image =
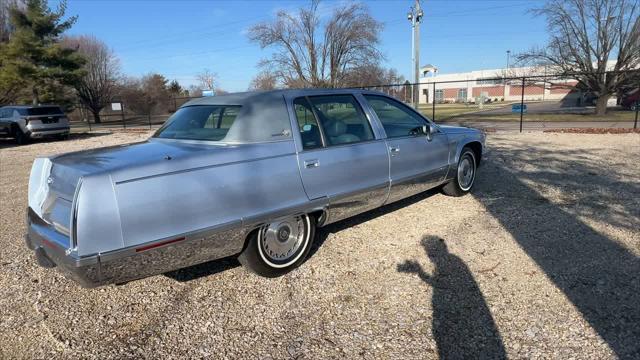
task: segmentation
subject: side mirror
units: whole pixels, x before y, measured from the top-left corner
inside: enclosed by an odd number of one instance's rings
[[[430,125],[423,125],[423,131],[427,138],[427,140],[431,141],[434,133],[435,134],[438,131],[436,126],[432,124],[428,124]]]

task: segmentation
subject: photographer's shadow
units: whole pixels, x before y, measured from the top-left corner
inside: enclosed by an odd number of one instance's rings
[[[421,280],[433,288],[432,304],[433,314],[432,331],[437,344],[439,357],[443,359],[505,359],[506,355],[502,340],[489,309],[479,288],[466,264],[458,257],[450,253],[443,239],[432,236],[425,236],[422,241],[422,245],[435,267],[434,273],[430,275],[415,261],[408,260],[396,267],[400,272],[417,274]]]

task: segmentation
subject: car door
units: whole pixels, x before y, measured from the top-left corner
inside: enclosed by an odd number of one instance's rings
[[[422,192],[439,184],[445,177],[448,170],[449,149],[447,135],[439,130],[429,137],[422,130],[424,125],[430,126],[429,121],[407,106],[389,97],[378,95],[363,94],[364,97],[382,125],[386,134],[390,157],[390,175],[391,185],[388,203]]]
[[[387,198],[389,183],[389,159],[385,141],[375,134],[370,122],[356,98],[352,94],[320,95],[293,99],[293,107],[298,125],[302,151],[299,152],[298,161],[304,188],[310,201],[325,198],[329,204],[329,217],[327,222],[337,221],[382,205]]]

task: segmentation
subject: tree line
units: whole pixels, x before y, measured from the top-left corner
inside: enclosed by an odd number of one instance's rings
[[[95,122],[100,122],[100,112],[111,102],[123,102],[127,111],[142,114],[164,114],[174,109],[174,97],[201,97],[203,89],[215,90],[217,94],[225,93],[217,84],[217,74],[207,69],[196,75],[197,84],[185,88],[177,81],[156,73],[134,78],[123,74],[116,54],[101,40],[89,35],[71,36],[65,34],[76,22],[77,16],[65,16],[67,2],[61,1],[56,9],[50,9],[47,0],[1,0],[0,5],[0,104],[55,103],[70,109],[79,105],[91,112]],[[248,39],[262,48],[273,50],[272,54],[258,63],[259,72],[248,87],[253,90],[267,90],[281,88],[331,87],[358,87],[385,84],[407,83],[396,70],[383,67],[385,56],[379,49],[383,24],[372,17],[366,5],[360,2],[339,3],[326,15],[318,0],[313,0],[294,11],[279,11],[272,20],[255,24],[247,32]],[[580,73],[577,77],[579,87],[595,95],[598,113],[605,113],[607,100],[614,94],[637,88],[638,72],[634,72],[640,65],[640,26],[638,0],[549,0],[532,12],[547,17],[550,39],[546,46],[532,49],[518,56],[519,62],[546,66],[557,75]],[[412,88],[406,86],[395,89],[400,97]],[[606,74],[610,60],[616,60],[612,73]]]
[[[185,89],[176,79],[171,81],[161,74],[152,73],[139,77],[126,76],[122,72],[117,56],[102,40],[90,35],[71,36],[64,34],[77,22],[77,16],[66,16],[66,1],[61,1],[55,9],[50,8],[47,0],[4,0],[0,5],[0,104],[58,104],[69,110],[79,106],[89,111],[96,123],[101,122],[101,112],[112,102],[123,102],[127,111],[140,114],[165,114],[175,109],[174,98],[179,97],[199,97],[204,89],[215,90],[216,94],[227,93],[217,85],[217,74],[207,69],[196,75],[197,84]],[[260,72],[250,84],[250,89],[259,90],[293,87],[323,87],[358,86],[376,83],[396,83],[404,80],[395,70],[385,69],[379,64],[383,56],[377,49],[382,24],[373,19],[364,5],[357,3],[349,4],[337,9],[330,20],[324,27],[323,42],[317,39],[321,26],[318,15],[318,1],[313,1],[310,8],[301,8],[298,14],[280,12],[274,24],[260,23],[251,28],[249,38],[263,46],[285,46],[290,42],[297,50],[276,56],[259,64],[264,69],[274,68]],[[285,56],[289,56],[295,64],[295,73],[285,68]]]
[[[124,76],[117,57],[104,42],[91,35],[69,36],[64,34],[77,20],[76,16],[65,17],[66,1],[62,1],[56,9],[51,9],[46,0],[4,0],[0,5],[0,104],[58,104],[70,111],[78,105],[88,110],[96,123],[101,122],[100,112],[112,102],[123,102],[129,112],[144,114],[164,114],[174,110],[174,97],[201,96],[203,89],[212,89],[216,84],[215,74],[207,70],[198,75],[201,84],[185,88],[175,80],[171,81],[161,74],[152,73],[139,77]]]

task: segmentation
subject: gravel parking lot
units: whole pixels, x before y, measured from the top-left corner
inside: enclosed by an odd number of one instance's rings
[[[230,258],[122,285],[89,290],[80,288],[54,271],[40,268],[23,242],[28,175],[34,156],[137,141],[150,135],[149,132],[77,135],[64,142],[43,142],[19,147],[0,139],[0,358],[165,358],[169,357],[277,359],[362,358],[535,358],[640,358],[640,134],[605,135],[522,133],[489,134],[490,153],[485,160],[472,195],[461,198],[450,198],[433,191],[321,229],[310,258],[302,267],[281,278],[267,279],[249,274]]]

